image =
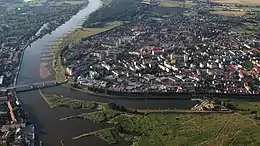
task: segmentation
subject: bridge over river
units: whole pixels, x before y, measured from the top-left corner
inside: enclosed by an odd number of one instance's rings
[[[27,84],[19,85],[15,85],[8,87],[1,87],[0,89],[1,91],[14,90],[17,92],[24,92],[38,89],[47,88],[60,85],[65,83],[68,81],[60,82],[59,83],[55,80],[51,80],[53,81],[35,82],[37,83]]]

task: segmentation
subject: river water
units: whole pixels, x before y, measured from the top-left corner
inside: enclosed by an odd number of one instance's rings
[[[64,141],[64,145],[73,146],[85,145],[102,146],[109,145],[96,137],[90,137],[77,140],[72,140],[72,137],[88,132],[111,126],[107,124],[96,124],[90,121],[77,119],[73,120],[62,121],[58,120],[63,117],[79,114],[87,111],[78,110],[74,110],[66,108],[59,108],[51,109],[37,91],[32,91],[18,94],[19,97],[24,106],[25,110],[29,112],[32,121],[36,128],[36,141],[41,140],[44,146],[56,146],[60,145],[60,140]],[[59,38],[81,26],[85,18],[92,12],[98,9],[101,5],[101,0],[89,0],[89,5],[74,16],[67,22],[59,27],[51,33],[34,42],[25,50],[18,77],[17,82],[18,85],[27,84],[38,82],[54,80],[55,78],[54,73],[52,70],[52,61],[44,61],[41,59],[43,51],[49,48]],[[114,102],[125,106],[129,108],[189,108],[196,104],[196,101],[163,100],[157,101],[143,100],[139,101],[121,100],[111,100],[106,98],[98,97],[64,87],[54,87],[52,88],[44,89],[43,92],[61,94],[79,99],[88,100],[94,100],[104,102]],[[46,63],[52,74],[45,78],[40,75],[40,67],[42,63]],[[116,145],[127,145],[124,141]]]
[[[39,39],[31,44],[31,46],[27,47],[24,53],[23,60],[20,67],[20,71],[17,84],[27,84],[44,81],[45,80],[53,80],[55,76],[51,76],[48,78],[43,79],[40,75],[40,63],[42,63],[41,56],[43,51],[47,49],[54,44],[57,39],[80,27],[83,22],[89,14],[98,9],[101,5],[101,1],[99,0],[89,0],[89,3],[87,7],[79,12],[68,21],[64,24],[59,27],[54,31],[49,34],[46,35],[40,39]]]

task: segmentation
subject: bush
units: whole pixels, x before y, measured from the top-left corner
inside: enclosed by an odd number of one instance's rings
[[[255,110],[253,110],[249,113],[253,114],[257,114],[259,112]]]

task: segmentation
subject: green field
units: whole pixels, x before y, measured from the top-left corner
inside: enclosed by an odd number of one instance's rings
[[[76,137],[74,137],[72,138],[76,140],[78,139],[90,136],[94,136],[92,135],[96,136],[105,141],[109,144],[115,144],[119,141],[116,138],[114,134],[115,132],[115,128],[108,128],[106,129],[105,129],[97,131],[91,132],[84,134],[81,135]]]
[[[139,115],[126,113],[122,113],[106,119],[115,126],[115,134],[124,138],[124,140],[136,146],[163,146],[174,145],[178,146],[185,145],[205,145],[209,146],[230,145],[236,146],[241,145],[256,145],[260,144],[260,139],[258,140],[257,136],[260,136],[260,128],[258,128],[258,121],[256,121],[249,116],[246,116],[239,113],[229,114],[213,114],[203,115],[181,114],[157,114]],[[260,104],[260,103],[244,102],[235,101],[237,104],[237,108],[242,109],[249,107],[255,107]],[[98,130],[93,133],[100,133],[97,136],[103,140],[108,131]],[[98,123],[97,118],[88,117],[87,119]],[[92,117],[103,117],[99,114],[94,112]],[[85,136],[96,135],[91,132],[91,133],[82,134]],[[113,138],[109,137],[104,141],[109,141]],[[258,108],[252,108],[251,110],[256,109]],[[245,137],[242,140],[241,137]]]
[[[44,6],[42,5],[51,6],[59,6],[74,5],[83,4],[87,4],[87,1],[85,0],[69,0],[53,1],[48,1],[48,2],[45,0],[24,0],[24,4],[25,3],[32,6]]]
[[[70,5],[85,4],[87,2],[84,0],[74,0],[72,1],[69,0],[65,1],[53,2],[49,2],[48,5],[53,5],[58,6],[65,5],[69,4]]]
[[[106,26],[101,28],[84,28],[78,29],[70,34],[69,35],[70,41],[74,42],[78,42],[79,41],[83,38],[85,38],[102,32],[109,30],[118,26],[122,25],[123,22],[121,21],[112,21],[114,22],[110,22],[106,23]]]
[[[160,1],[160,6],[165,7],[184,7],[189,8],[196,5],[198,4],[191,1],[183,1],[185,2],[181,1],[162,1],[161,3]]]
[[[113,118],[121,114],[122,113],[117,111],[111,110],[101,110],[103,111],[98,111],[89,113],[85,113],[80,115],[79,116],[85,119],[87,119],[93,121],[97,123],[100,123],[106,120],[112,119]]]
[[[169,113],[165,114],[162,113],[158,114],[135,114],[131,112],[126,112],[110,109],[107,103],[78,100],[57,95],[44,95],[45,99],[51,107],[63,106],[71,108],[80,108],[95,109],[96,111],[88,113],[84,113],[79,115],[63,118],[60,120],[67,120],[75,118],[80,118],[86,120],[90,120],[96,123],[101,123],[106,122],[111,124],[110,128],[84,133],[73,138],[73,139],[86,138],[89,136],[96,136],[110,144],[118,143],[117,137],[121,137],[126,141],[136,146],[166,146],[170,145],[179,146],[187,145],[188,146],[192,145],[219,146],[241,146],[250,145],[255,146],[260,145],[260,139],[258,138],[260,135],[259,121],[257,115],[259,110],[260,102],[232,100],[221,102],[226,105],[232,104],[236,113],[230,114],[173,114]]]
[[[7,146],[7,144],[5,143],[0,142],[0,146]]]
[[[233,104],[236,108],[236,110],[235,108],[236,112],[241,113],[239,114],[245,115],[260,114],[260,109],[259,111],[260,106],[260,102],[252,101],[235,100],[234,100],[232,101],[227,101],[225,102]]]
[[[163,146],[174,145],[178,146],[185,145],[206,145],[210,146],[229,145],[235,145],[233,146],[249,144],[254,145],[260,144],[260,140],[257,139],[257,136],[260,136],[260,130],[256,124],[249,119],[237,114],[227,115],[191,115],[169,114],[165,115],[161,114],[151,114],[146,116],[122,114],[112,119],[109,121],[115,125],[121,125],[116,128],[116,134],[122,137],[127,141],[137,146]],[[96,136],[105,138],[103,135],[107,135],[107,131],[98,130],[94,132],[95,133],[100,133]],[[91,131],[91,133],[85,133],[83,137],[94,135]],[[110,141],[112,137],[110,137],[104,141]],[[242,140],[241,137],[245,137]]]
[[[247,35],[258,33],[260,29],[260,27],[259,23],[243,23],[244,25],[243,27],[237,28],[236,27],[231,29],[231,31],[238,33],[238,34]]]
[[[75,109],[93,109],[97,107],[97,103],[96,102],[88,101],[78,100],[73,98],[69,98],[61,96],[54,94],[48,95],[41,93],[41,94],[44,99],[49,105],[51,108],[60,107],[67,107]]]

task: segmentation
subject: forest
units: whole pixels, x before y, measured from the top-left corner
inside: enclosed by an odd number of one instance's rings
[[[95,12],[93,12],[83,24],[83,27],[104,27],[105,23],[109,21],[131,21],[136,16],[143,11],[148,8],[148,5],[143,4],[140,0],[112,0],[110,3],[104,6]]]

